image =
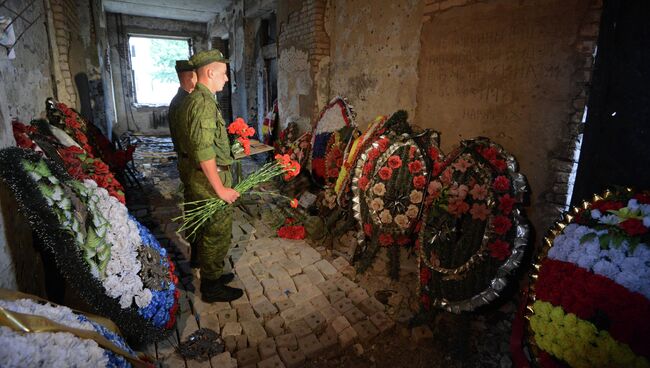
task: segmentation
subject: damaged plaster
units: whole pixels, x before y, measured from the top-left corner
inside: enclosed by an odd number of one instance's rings
[[[310,66],[307,52],[292,47],[283,51],[280,55],[278,69],[278,103],[280,114],[280,128],[284,129],[291,121],[301,121],[301,106],[300,97],[310,95],[313,82],[310,73]]]
[[[382,0],[374,2],[331,0],[326,13],[326,26],[331,42],[331,62],[329,72],[329,98],[339,95],[346,97],[355,108],[358,126],[364,127],[376,116],[382,114],[389,115],[400,109],[406,110],[413,120],[416,107],[416,93],[418,80],[417,61],[420,50],[420,35],[423,6],[420,0]]]

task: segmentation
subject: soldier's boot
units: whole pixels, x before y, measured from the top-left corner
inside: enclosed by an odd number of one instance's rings
[[[221,302],[227,302],[239,299],[243,295],[243,291],[237,288],[233,288],[225,285],[219,281],[207,281],[204,285],[204,281],[202,279],[201,286],[202,291],[201,296],[202,301],[206,303]]]
[[[210,288],[213,288],[216,283],[220,283],[224,285],[227,284],[233,280],[235,275],[232,273],[224,273],[215,281],[208,281],[205,283],[201,282],[200,289],[201,293],[203,293],[207,291],[210,291]]]

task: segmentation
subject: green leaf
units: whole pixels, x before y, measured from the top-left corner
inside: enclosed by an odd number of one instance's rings
[[[596,238],[598,234],[594,233],[588,233],[583,236],[582,236],[580,240],[580,244],[583,244],[592,240]]]
[[[640,244],[641,238],[639,237],[632,237],[628,239],[629,243],[629,248],[630,252],[634,252],[635,248]]]
[[[604,235],[599,238],[600,248],[604,250],[609,248],[609,245],[611,236],[609,233]]]
[[[617,233],[612,234],[612,244],[617,248],[618,248],[622,245],[623,241],[627,238],[622,234],[617,232]]]

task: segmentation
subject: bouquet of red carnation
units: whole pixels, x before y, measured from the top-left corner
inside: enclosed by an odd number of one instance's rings
[[[284,175],[284,180],[289,180],[298,175],[300,171],[300,164],[290,159],[289,155],[275,155],[275,161],[267,163],[259,170],[251,174],[235,186],[233,189],[240,193],[244,193],[256,186],[262,183],[269,181],[277,176]],[[228,204],[218,197],[196,201],[183,203],[184,209],[184,216],[177,217],[172,220],[184,220],[178,231],[182,231],[189,230],[191,236],[195,232],[215,213],[226,208]],[[297,204],[297,200],[292,202],[292,206]]]
[[[238,154],[242,152],[246,155],[250,155],[250,142],[249,137],[251,137],[255,134],[255,130],[247,125],[245,121],[241,118],[238,118],[228,126],[228,133],[236,136],[235,141],[232,147],[232,154]]]
[[[298,240],[303,239],[306,237],[305,227],[294,222],[296,221],[292,218],[286,218],[284,225],[280,227],[277,231],[277,236],[281,238]]]

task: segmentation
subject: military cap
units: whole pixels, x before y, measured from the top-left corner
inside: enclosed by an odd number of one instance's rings
[[[175,69],[177,73],[185,72],[189,71],[193,71],[194,69],[193,65],[187,60],[176,60]]]
[[[202,51],[198,52],[190,58],[190,62],[193,66],[196,69],[211,63],[216,62],[228,63],[229,61],[228,59],[224,58],[223,54],[217,49],[211,49],[213,50]]]

